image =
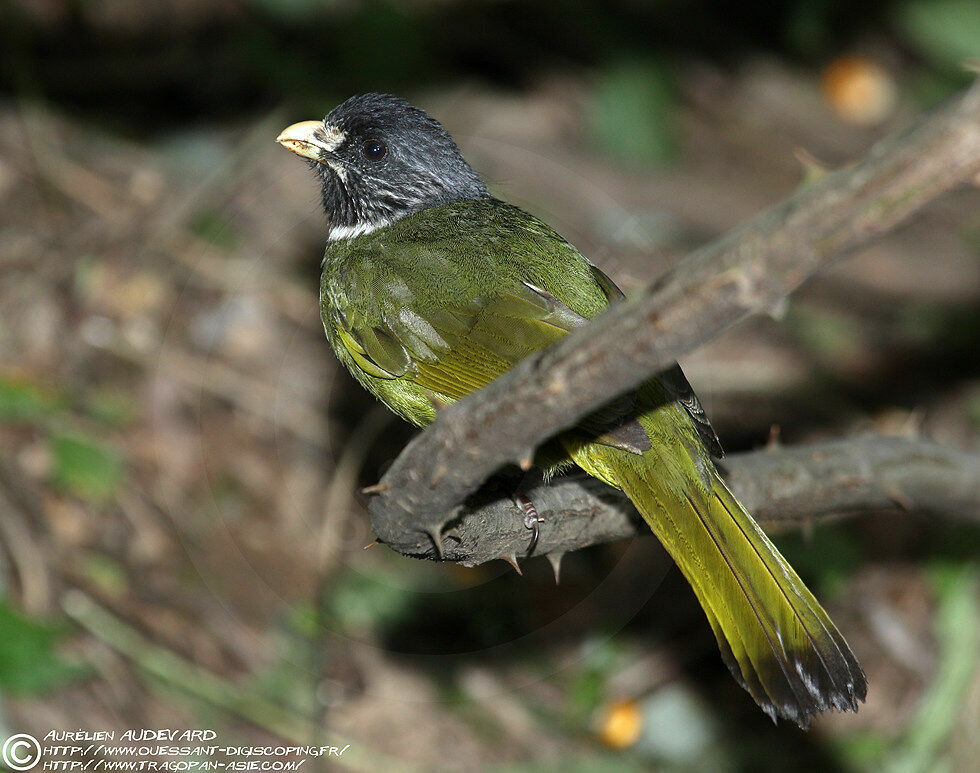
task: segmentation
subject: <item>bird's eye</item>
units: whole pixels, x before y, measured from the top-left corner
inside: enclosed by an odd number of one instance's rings
[[[386,153],[386,146],[383,142],[376,140],[371,140],[364,143],[363,148],[363,152],[366,157],[371,160],[380,160]]]

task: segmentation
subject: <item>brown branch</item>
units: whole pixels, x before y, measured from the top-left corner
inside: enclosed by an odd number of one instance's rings
[[[433,556],[443,527],[470,493],[504,464],[530,459],[537,445],[619,394],[631,389],[748,315],[771,309],[812,275],[897,225],[938,196],[980,175],[980,86],[979,82],[959,98],[904,133],[877,144],[859,165],[829,174],[715,242],[691,254],[676,269],[628,303],[615,306],[585,327],[521,363],[479,392],[445,409],[430,428],[411,442],[382,478],[380,494],[370,504],[373,530],[379,539],[401,553]]]
[[[734,493],[768,530],[799,526],[814,519],[874,511],[900,511],[980,524],[980,453],[954,449],[922,439],[913,440],[868,434],[848,439],[772,450],[735,454],[719,465]]]
[[[722,464],[726,480],[741,501],[768,531],[798,528],[826,519],[869,512],[898,511],[980,523],[980,454],[954,450],[926,441],[866,435],[859,437],[804,446],[733,454]],[[586,546],[651,533],[626,496],[583,474],[556,479],[549,485],[541,484],[528,492],[544,521],[535,554],[557,556]],[[506,493],[484,491],[452,525],[443,537],[445,559],[473,566],[497,558],[524,557],[530,540],[517,507]],[[432,546],[420,540],[417,553],[426,555]]]

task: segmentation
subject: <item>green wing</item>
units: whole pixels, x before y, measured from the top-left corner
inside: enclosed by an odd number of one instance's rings
[[[366,384],[394,408],[406,382],[424,391],[431,403],[452,402],[492,381],[522,359],[548,346],[588,320],[548,291],[525,280],[502,285],[494,292],[437,306],[410,295],[405,282],[375,278],[371,301],[365,302],[362,296],[357,317],[336,313],[333,324],[338,340],[355,365],[375,382]],[[601,443],[640,454],[651,447],[647,433],[635,418],[635,395],[624,396],[582,421],[579,427]]]
[[[501,289],[493,295],[477,295],[467,302],[439,307],[415,303],[403,297],[397,307],[377,298],[377,306],[388,307],[369,325],[363,320],[338,319],[341,342],[354,361],[371,376],[383,379],[404,379],[433,392],[443,400],[456,400],[488,383],[530,354],[549,345],[586,320],[548,292],[529,283],[519,283]]]

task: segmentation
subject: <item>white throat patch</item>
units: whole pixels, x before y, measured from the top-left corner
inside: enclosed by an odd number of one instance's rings
[[[390,221],[379,221],[375,222],[366,222],[353,225],[340,225],[332,227],[328,232],[327,239],[330,242],[352,238],[371,233],[389,225]]]

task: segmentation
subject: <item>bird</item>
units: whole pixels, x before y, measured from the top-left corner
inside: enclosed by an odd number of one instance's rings
[[[326,337],[340,361],[366,390],[404,419],[422,428],[434,420],[438,409],[480,389],[520,361],[582,326],[624,297],[614,282],[557,232],[535,216],[494,196],[440,122],[407,100],[391,94],[369,93],[351,97],[331,110],[324,119],[293,123],[277,136],[278,144],[306,159],[318,180],[328,230],[319,289],[321,316]],[[807,728],[815,715],[828,710],[856,711],[867,695],[867,678],[843,636],[808,588],[728,488],[713,460],[724,453],[718,438],[680,366],[676,364],[544,444],[533,460],[548,476],[574,466],[626,494],[687,579],[703,609],[730,673],[774,722],[780,717]],[[525,525],[535,526],[533,509]]]

